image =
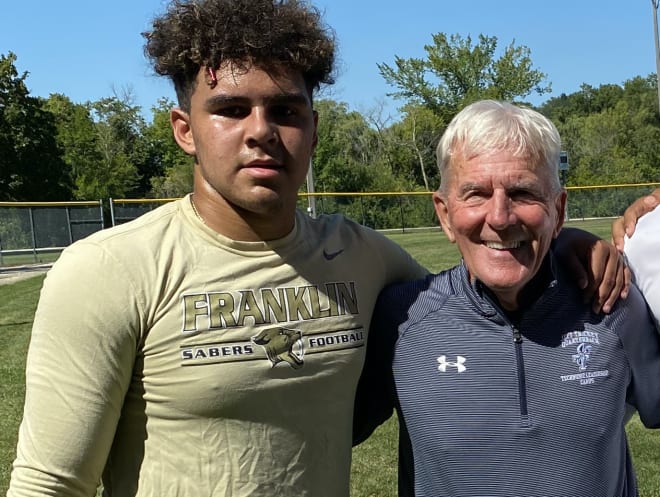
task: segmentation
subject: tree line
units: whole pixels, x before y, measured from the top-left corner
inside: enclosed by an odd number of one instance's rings
[[[316,192],[432,191],[439,185],[434,153],[437,142],[448,122],[463,106],[485,97],[524,103],[533,94],[542,96],[552,91],[547,76],[533,65],[529,48],[512,42],[499,50],[497,37],[434,34],[423,58],[394,58],[394,64],[378,64],[379,73],[392,88],[391,94],[400,104],[400,115],[395,120],[377,108],[361,113],[350,109],[346,103],[325,98],[314,102],[319,115],[319,143],[313,159]],[[93,200],[107,198],[179,197],[192,189],[192,160],[177,147],[170,130],[169,111],[174,103],[162,97],[151,110],[149,122],[128,89],[93,102],[76,103],[64,94],[52,94],[47,98],[31,96],[27,84],[28,72],[19,74],[16,68],[16,53],[0,54],[0,201]],[[557,96],[536,107],[557,125],[570,159],[570,168],[564,178],[567,186],[660,181],[660,122],[656,75],[635,76],[621,84],[582,85],[578,92]]]

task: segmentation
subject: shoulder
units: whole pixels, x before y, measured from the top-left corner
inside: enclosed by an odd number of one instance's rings
[[[332,246],[340,246],[356,260],[372,269],[381,268],[384,274],[386,283],[422,277],[428,273],[404,248],[380,232],[364,226],[339,214],[323,215],[313,219],[299,212],[297,219],[303,236],[318,243],[325,243],[332,240]]]
[[[603,324],[607,325],[610,329],[619,335],[622,340],[629,336],[633,340],[639,338],[646,329],[655,333],[655,329],[649,309],[646,302],[639,289],[633,284],[626,299],[619,299],[612,312],[603,318]]]
[[[427,298],[446,297],[452,294],[456,293],[452,276],[459,270],[458,266],[433,274],[428,274],[421,278],[413,280],[388,285],[381,294],[384,299],[395,299],[407,296],[407,298],[414,296],[417,298]]]
[[[179,214],[180,200],[159,207],[129,222],[102,230],[75,242],[64,250],[49,272],[50,279],[61,273],[69,278],[98,280],[105,276],[112,277],[113,281],[130,280],[139,272],[149,271],[150,267],[156,265],[158,258],[170,251],[173,245],[180,242],[182,218]]]
[[[134,250],[142,250],[160,245],[167,232],[168,228],[182,219],[181,210],[183,198],[161,206],[140,216],[134,220],[98,231],[74,243],[63,252],[78,252],[112,250],[124,250],[130,253]]]
[[[94,243],[107,243],[117,238],[124,240],[142,237],[143,242],[149,231],[157,231],[163,229],[163,226],[169,223],[179,214],[184,203],[184,199],[179,199],[158,207],[128,222],[104,229],[88,236],[80,241]]]
[[[648,314],[646,303],[643,296],[638,287],[634,284],[631,284],[628,296],[624,299],[619,299],[613,310],[609,315],[614,322],[633,318],[637,315],[644,317]]]
[[[305,230],[312,231],[322,238],[338,235],[367,243],[372,243],[395,246],[399,246],[381,233],[373,229],[362,225],[351,219],[347,218],[341,214],[325,214],[321,215],[316,218],[312,218],[299,211],[297,220]]]
[[[431,274],[419,279],[388,285],[381,293],[378,300],[378,308],[393,318],[401,315],[411,322],[418,321],[430,313],[435,312],[443,308],[451,296],[457,293],[451,278],[458,268],[453,268],[436,274]]]

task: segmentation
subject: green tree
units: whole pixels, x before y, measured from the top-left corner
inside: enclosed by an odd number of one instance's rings
[[[616,85],[603,85],[597,89],[583,84],[579,92],[550,101],[540,109],[553,120],[559,129],[565,149],[569,152],[571,167],[568,177],[569,185],[578,186],[612,183],[628,183],[658,181],[660,177],[660,125],[655,100],[655,77],[636,77],[625,82],[623,87]]]
[[[359,113],[350,111],[346,104],[328,100],[320,100],[315,104],[319,115],[319,141],[313,160],[317,191],[346,193],[359,192],[397,192],[420,188],[412,178],[404,176],[409,172],[401,168],[402,176],[394,173],[398,156],[396,152],[398,137],[380,119],[370,114],[371,123]],[[401,224],[403,215],[410,224],[428,224],[429,203],[409,206],[407,201],[395,195],[391,196],[351,196],[321,197],[316,205],[321,204],[321,211],[340,212],[372,228],[383,228]]]
[[[427,192],[436,189],[439,185],[435,156],[435,149],[440,137],[440,132],[445,126],[442,120],[428,108],[411,103],[403,107],[403,119],[390,128],[390,135],[392,139],[393,149],[390,154],[395,157],[394,173],[398,177],[406,180],[415,185],[423,187]]]
[[[166,98],[161,98],[152,109],[153,118],[151,123],[146,129],[145,134],[151,148],[154,152],[153,157],[158,163],[162,174],[151,177],[152,196],[168,198],[179,197],[191,191],[193,186],[193,159],[181,150],[174,138],[170,123],[170,110],[175,103]]]
[[[344,192],[352,192],[369,191],[373,179],[370,166],[373,156],[378,144],[376,134],[359,113],[349,111],[346,103],[339,103],[332,100],[320,100],[315,103],[315,107],[319,115],[319,124],[318,131],[319,139],[313,160],[316,187],[317,191]]]
[[[40,99],[30,96],[25,82],[28,72],[19,75],[15,65],[16,55],[9,51],[8,55],[0,55],[0,200],[44,201],[51,200],[64,200],[69,197],[71,188],[69,170],[63,160],[56,140],[57,130],[54,116],[43,107]]]
[[[623,97],[624,91],[621,86],[614,84],[604,84],[597,88],[587,84],[582,84],[579,91],[568,95],[563,94],[558,97],[552,98],[542,105],[539,110],[556,124],[562,122],[566,122],[570,117],[584,116],[605,111],[605,110],[614,108],[619,100]]]
[[[130,95],[125,95],[121,98],[116,96],[104,98],[90,104],[96,132],[96,144],[99,161],[85,164],[75,178],[79,198],[106,198],[111,197],[120,198],[134,195],[143,196],[144,190],[141,186],[140,180],[148,175],[150,159],[146,142],[143,137],[145,123],[138,106],[132,104]]]
[[[73,103],[67,96],[60,94],[51,94],[44,102],[44,108],[54,115],[57,132],[56,136],[58,145],[62,151],[62,158],[70,170],[74,185],[82,184],[81,178],[89,171],[93,171],[100,167],[101,161],[96,126],[92,118],[89,105]],[[93,198],[85,196],[87,192],[81,191],[78,187],[74,187],[73,196],[77,199]]]
[[[516,46],[512,41],[500,56],[496,56],[497,38],[479,34],[478,43],[474,44],[470,36],[464,38],[457,34],[448,37],[443,32],[433,35],[433,44],[424,47],[428,57],[406,59],[396,56],[394,67],[384,63],[377,65],[386,82],[398,89],[391,96],[426,106],[446,123],[464,106],[476,100],[490,98],[512,101],[526,97],[534,92],[541,95],[550,91],[550,86],[543,86],[546,75],[533,67],[529,49],[524,46]]]

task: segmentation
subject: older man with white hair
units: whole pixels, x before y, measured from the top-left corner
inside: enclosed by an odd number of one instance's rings
[[[567,196],[557,177],[561,141],[555,126],[538,112],[504,102],[485,100],[466,107],[450,123],[439,144],[437,152],[442,184],[434,197],[436,211],[448,238],[458,246],[463,258],[461,265],[417,281],[390,286],[382,292],[372,319],[368,352],[356,407],[357,431],[363,438],[374,425],[359,426],[360,420],[386,419],[396,406],[401,424],[400,467],[400,495],[435,496],[636,496],[637,486],[624,430],[626,401],[635,407],[646,427],[660,427],[660,340],[639,290],[635,288],[606,315],[585,304],[569,271],[554,257],[553,242],[562,227]]]

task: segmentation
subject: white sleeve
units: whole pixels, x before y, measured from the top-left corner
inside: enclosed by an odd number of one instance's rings
[[[660,331],[660,207],[641,217],[638,221],[634,234],[630,238],[626,236],[624,250],[629,265],[633,273],[635,282],[644,296],[655,319],[656,326]]]

